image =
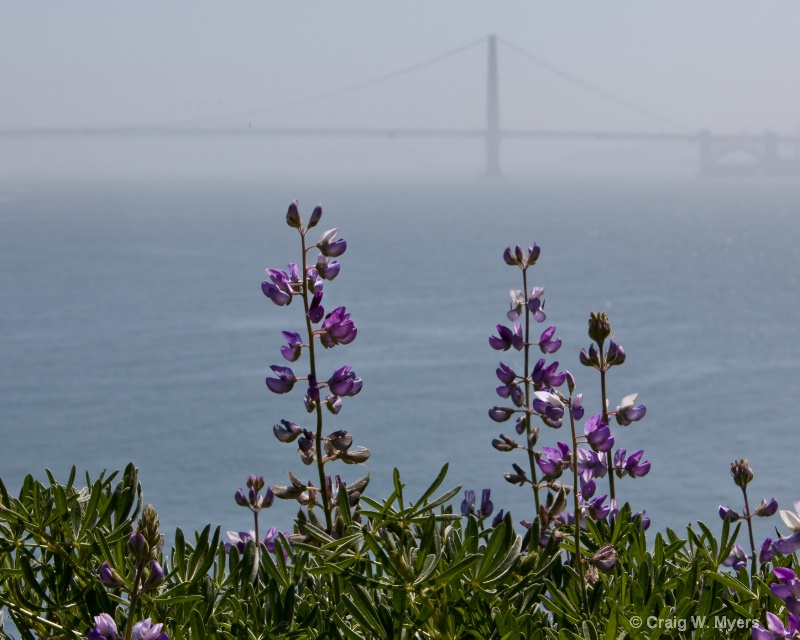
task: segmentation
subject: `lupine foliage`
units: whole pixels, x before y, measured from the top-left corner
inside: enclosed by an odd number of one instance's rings
[[[646,413],[632,393],[611,411],[605,394],[605,374],[627,358],[604,314],[590,314],[590,346],[576,360],[600,374],[599,412],[583,421],[583,434],[576,428],[590,402],[577,392],[574,375],[545,360],[563,345],[553,326],[535,333],[531,328],[546,319],[543,288],[527,286],[527,269],[539,259],[539,247],[506,249],[504,261],[521,269],[524,289],[512,292],[511,327],[499,325],[489,344],[496,350],[520,352],[522,364],[499,363],[497,395],[510,402],[488,412],[497,423],[516,417],[515,429],[523,444],[503,434],[491,443],[499,452],[524,452],[527,469],[514,462],[505,480],[532,488],[532,519],[515,522],[510,513],[494,510],[490,489],[465,491],[457,514],[452,507],[462,487],[443,490],[447,464],[423,494],[409,499],[397,468],[390,497],[382,500],[364,494],[368,478],[348,486],[325,472],[331,461],[362,464],[370,454],[364,449],[351,450],[352,436],[341,429],[322,436],[322,406],[338,415],[342,398],[356,395],[362,384],[348,366],[337,368],[325,382],[317,378],[315,344],[327,349],[354,341],[357,329],[342,306],[325,315],[321,284],[336,277],[346,245],[334,228],[309,247],[305,234],[319,222],[323,210],[317,206],[305,227],[295,202],[291,204],[286,222],[301,234],[302,261],[284,271],[270,269],[261,290],[278,307],[302,298],[306,335],[286,330],[281,355],[294,364],[307,352],[309,375],[297,377],[289,367],[274,365],[266,386],[274,393],[289,393],[299,380],[308,383],[303,405],[317,423],[309,430],[283,418],[273,431],[279,441],[297,441],[301,461],[318,468],[319,486],[290,474],[290,485],[267,487],[264,477],[251,475],[233,499],[252,513],[254,530],[228,533],[227,543],[209,526],[189,539],[177,528],[171,552],[165,553],[156,510],[143,503],[136,467],[76,483],[75,468],[64,485],[47,472],[47,484],[28,476],[15,498],[0,481],[0,602],[24,638],[78,638],[118,640],[309,638],[363,639],[477,638],[481,639],[752,638],[759,640],[800,637],[800,583],[796,553],[800,547],[800,503],[779,513],[787,529],[757,545],[750,525],[753,517],[772,517],[779,509],[773,498],[751,509],[746,488],[755,476],[745,460],[734,461],[730,472],[745,501],[741,512],[720,505],[720,532],[699,521],[681,536],[671,529],[647,538],[648,517],[619,502],[613,478],[645,476],[650,466],[641,453],[616,449],[608,420],[627,427]],[[261,540],[258,518],[276,497],[297,499],[302,506],[292,533],[270,528]],[[540,437],[564,426],[568,439],[539,447]],[[748,526],[748,549],[736,543],[742,521]],[[608,475],[608,494],[595,499],[598,481]],[[314,266],[307,261],[307,252],[319,250]],[[533,362],[534,347],[544,356]]]

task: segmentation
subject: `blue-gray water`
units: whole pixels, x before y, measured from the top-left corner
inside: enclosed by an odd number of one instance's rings
[[[797,498],[798,400],[800,396],[800,184],[791,181],[564,179],[379,185],[310,183],[50,184],[3,185],[0,198],[0,476],[14,490],[29,471],[42,479],[44,466],[65,479],[71,464],[95,474],[134,461],[140,468],[146,499],[157,507],[167,534],[177,526],[193,531],[210,521],[227,529],[250,528],[249,513],[233,504],[233,494],[251,472],[265,475],[269,483],[285,483],[287,469],[314,479],[313,468],[303,468],[292,445],[278,444],[270,429],[281,418],[307,423],[300,390],[278,398],[263,385],[270,364],[280,364],[281,330],[301,328],[301,307],[277,308],[260,293],[265,267],[282,267],[298,258],[297,235],[282,222],[290,199],[298,198],[306,216],[318,199],[326,209],[319,230],[337,226],[349,243],[339,278],[326,286],[325,307],[346,306],[360,329],[356,342],[322,353],[321,372],[349,363],[364,380],[364,390],[326,423],[353,432],[356,444],[371,448],[372,497],[388,496],[393,466],[399,467],[413,497],[450,461],[448,486],[491,487],[496,508],[512,509],[516,519],[530,518],[530,492],[504,483],[502,474],[517,457],[492,450],[490,439],[514,426],[493,424],[486,412],[496,402],[494,369],[500,359],[516,365],[517,354],[492,352],[486,340],[507,310],[509,289],[521,287],[518,270],[507,267],[500,258],[506,244],[539,242],[543,253],[529,284],[546,287],[548,323],[556,324],[564,345],[555,357],[575,374],[590,415],[599,411],[597,375],[578,364],[578,350],[587,345],[586,322],[590,310],[606,310],[629,361],[610,373],[611,404],[633,391],[649,407],[646,420],[616,431],[618,447],[644,449],[653,469],[647,478],[618,482],[619,495],[650,514],[658,530],[702,519],[717,524],[718,503],[741,504],[728,472],[730,460],[747,456],[756,472],[752,498],[776,496],[785,509]],[[295,503],[278,503],[261,524],[289,527]],[[540,444],[552,444],[568,434],[544,429]],[[352,479],[359,470],[341,469]]]

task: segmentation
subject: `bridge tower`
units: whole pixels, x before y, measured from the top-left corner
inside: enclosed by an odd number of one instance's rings
[[[500,177],[500,142],[501,138],[500,129],[497,48],[497,36],[493,34],[488,36],[488,61],[487,91],[486,154],[486,177],[491,178]]]

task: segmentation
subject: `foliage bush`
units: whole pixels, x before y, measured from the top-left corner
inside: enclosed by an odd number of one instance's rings
[[[346,243],[331,229],[313,246],[305,240],[323,213],[318,206],[305,227],[296,203],[291,203],[286,222],[300,233],[302,260],[285,271],[270,269],[262,291],[279,307],[301,298],[306,335],[286,330],[281,354],[291,363],[307,354],[311,375],[298,379],[290,368],[274,365],[266,386],[274,393],[289,393],[298,382],[307,382],[304,405],[316,425],[307,430],[286,419],[274,427],[277,440],[297,443],[301,462],[317,467],[320,484],[302,483],[290,472],[290,485],[266,487],[263,477],[251,476],[234,498],[253,515],[254,531],[229,532],[229,544],[210,526],[188,537],[177,528],[172,549],[165,552],[155,509],[143,503],[136,467],[76,483],[75,468],[63,485],[48,471],[46,484],[27,476],[15,498],[0,480],[0,602],[23,638],[71,638],[143,640],[295,638],[365,639],[478,638],[483,639],[756,638],[800,637],[800,583],[795,572],[800,541],[800,513],[780,512],[790,533],[756,546],[750,521],[777,513],[774,498],[751,509],[746,490],[754,475],[744,459],[731,464],[732,478],[744,495],[742,513],[721,505],[719,535],[701,521],[681,535],[670,529],[647,538],[648,518],[618,501],[614,478],[645,476],[650,467],[639,452],[613,451],[610,417],[623,426],[643,418],[646,409],[631,394],[611,411],[605,392],[605,373],[627,359],[604,313],[589,316],[590,347],[581,351],[580,363],[599,372],[601,409],[577,432],[585,407],[571,374],[532,356],[534,348],[549,356],[562,346],[552,326],[532,340],[532,326],[545,320],[543,288],[528,288],[527,271],[539,258],[539,247],[506,249],[503,260],[522,271],[523,289],[511,293],[510,328],[500,324],[489,345],[500,351],[518,351],[523,368],[500,364],[498,395],[510,402],[488,412],[496,423],[516,417],[515,429],[523,444],[501,434],[492,444],[501,453],[523,452],[527,468],[514,463],[505,480],[532,490],[535,519],[515,523],[510,513],[494,513],[488,489],[476,509],[475,492],[466,491],[458,513],[452,504],[462,487],[444,489],[446,465],[422,495],[408,499],[398,470],[393,471],[393,494],[382,500],[365,495],[369,474],[349,487],[326,468],[332,463],[363,464],[370,450],[351,448],[353,436],[341,430],[323,436],[323,407],[335,417],[344,397],[355,397],[363,383],[348,366],[337,368],[326,381],[317,375],[319,351],[351,343],[358,332],[344,306],[324,315],[322,282],[335,279]],[[297,500],[301,505],[292,534],[271,530],[261,539],[258,514],[277,498]],[[537,448],[541,435],[568,424],[569,442]],[[736,543],[743,525],[748,535],[747,551]],[[595,497],[599,482],[608,480],[609,494]],[[319,250],[316,264],[306,261],[309,251]],[[0,620],[0,637],[10,637]]]

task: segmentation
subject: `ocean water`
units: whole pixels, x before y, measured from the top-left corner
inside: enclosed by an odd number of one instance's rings
[[[619,447],[644,450],[653,470],[644,479],[618,481],[618,497],[649,513],[656,529],[679,528],[699,518],[718,526],[717,505],[740,506],[740,494],[728,475],[731,460],[747,457],[756,471],[750,499],[776,496],[784,509],[799,497],[796,475],[800,437],[796,407],[800,392],[800,184],[793,181],[589,178],[528,180],[293,184],[284,182],[78,183],[44,182],[1,186],[0,197],[0,477],[15,491],[27,472],[43,479],[45,466],[64,479],[73,464],[93,475],[134,462],[140,469],[146,501],[156,505],[169,538],[177,525],[190,532],[210,522],[229,530],[251,528],[250,513],[234,504],[233,495],[251,472],[285,484],[287,469],[313,480],[316,470],[302,466],[293,447],[274,440],[271,426],[283,418],[307,425],[300,388],[284,397],[271,394],[263,383],[271,364],[280,364],[281,331],[302,328],[301,305],[277,308],[259,291],[264,269],[298,261],[297,234],[283,223],[288,202],[297,197],[306,217],[319,199],[325,208],[319,231],[338,226],[349,244],[338,280],[325,285],[325,307],[346,306],[360,330],[356,342],[321,353],[320,375],[349,363],[365,382],[361,395],[346,399],[340,415],[325,417],[327,430],[345,429],[371,451],[369,496],[389,495],[393,466],[399,469],[410,497],[420,494],[447,461],[451,467],[444,487],[491,488],[495,509],[510,509],[516,519],[531,518],[530,492],[504,483],[502,476],[521,455],[496,453],[489,441],[514,425],[492,423],[486,411],[497,403],[495,369],[499,360],[518,366],[518,354],[491,351],[487,339],[508,309],[508,289],[521,287],[519,272],[501,261],[505,245],[540,243],[543,252],[529,284],[546,287],[547,326],[555,324],[565,345],[553,358],[575,374],[589,416],[600,411],[597,373],[578,364],[578,351],[589,344],[585,326],[590,311],[606,311],[629,360],[609,374],[611,406],[634,391],[649,409],[644,421],[615,431]],[[297,505],[285,501],[264,514],[261,525],[289,528]],[[569,434],[543,428],[540,445],[552,445]],[[364,470],[343,465],[334,470],[353,480]]]

